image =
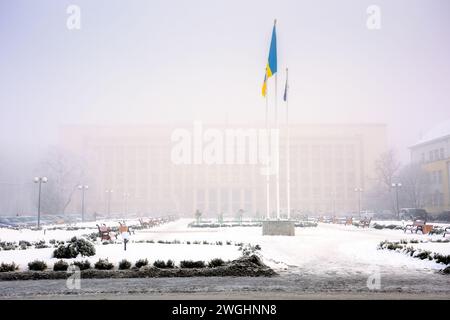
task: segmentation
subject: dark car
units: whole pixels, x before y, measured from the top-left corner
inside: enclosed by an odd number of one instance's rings
[[[425,209],[411,208],[402,208],[400,211],[400,219],[405,220],[422,220],[426,221],[428,217],[428,213]]]

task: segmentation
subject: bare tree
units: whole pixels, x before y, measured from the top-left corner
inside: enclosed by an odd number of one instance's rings
[[[42,199],[42,205],[43,211],[52,214],[63,214],[71,202],[78,185],[83,181],[84,174],[84,170],[81,159],[80,159],[66,150],[54,147],[49,150],[46,156],[39,166],[39,170],[44,175],[48,177],[48,182],[46,186],[45,195]]]
[[[401,166],[400,162],[397,159],[396,152],[392,149],[391,149],[383,153],[382,153],[376,162],[376,170],[379,187],[378,186],[379,197],[381,201],[385,201],[389,198],[390,206],[389,206],[391,210],[395,211],[395,203],[394,198],[392,195],[392,185],[398,177]]]
[[[429,190],[429,183],[426,171],[422,168],[420,164],[416,163],[412,163],[402,168],[400,175],[402,183],[402,192],[404,196],[403,199],[408,207],[417,208],[423,208],[425,205],[425,199],[426,195]]]

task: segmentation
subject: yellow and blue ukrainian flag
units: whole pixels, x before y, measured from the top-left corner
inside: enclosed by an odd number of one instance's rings
[[[270,46],[269,53],[268,61],[266,67],[266,72],[264,78],[264,82],[262,88],[262,94],[265,98],[267,91],[267,80],[277,72],[277,51],[276,30],[276,20],[275,22],[273,28]]]

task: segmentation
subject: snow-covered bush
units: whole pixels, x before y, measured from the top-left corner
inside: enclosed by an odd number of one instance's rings
[[[239,249],[239,251],[242,251],[242,255],[245,256],[249,256],[255,254],[257,250],[258,251],[262,249],[261,248],[259,245],[252,246],[254,245],[248,244],[246,245],[241,245]]]
[[[28,269],[31,271],[45,271],[43,270],[47,269],[47,265],[44,261],[36,260],[29,263],[28,264]]]
[[[165,261],[161,260],[156,260],[155,262],[154,260],[153,266],[157,268],[163,269],[166,268],[166,264]]]
[[[123,270],[130,269],[132,264],[128,260],[124,259],[119,262],[119,270]]]
[[[0,272],[10,272],[18,270],[19,267],[13,262],[9,264],[7,263],[1,263],[0,268]]]
[[[431,252],[426,250],[420,252],[414,256],[420,259],[423,260],[427,259],[432,260]]]
[[[405,252],[411,256],[411,257],[415,255],[414,254],[416,250],[414,247],[410,246],[405,248]]]
[[[91,268],[91,263],[87,260],[83,261],[74,261],[72,264],[77,267],[81,270],[86,270]]]
[[[9,250],[14,250],[18,248],[16,247],[18,247],[16,243],[12,242],[0,242],[0,247],[1,249],[6,251]]]
[[[69,264],[63,260],[58,260],[60,261],[55,262],[53,268],[54,271],[67,271]]]
[[[19,246],[22,247],[23,250],[23,247],[31,247],[32,245],[29,241],[21,240],[19,242]]]
[[[447,265],[450,264],[450,255],[435,254],[434,256],[434,260],[435,259],[437,263],[442,263]]]
[[[47,248],[51,247],[47,245],[45,241],[46,240],[42,240],[35,243],[35,249],[39,249]]]
[[[205,262],[203,261],[198,261],[186,260],[182,260],[184,261],[180,261],[180,267],[183,268],[205,268]]]
[[[140,260],[136,261],[135,266],[138,268],[142,268],[140,267],[144,266],[148,265],[148,260],[146,259],[138,259]]]
[[[56,258],[63,258],[67,259],[72,258],[76,258],[80,254],[83,256],[91,256],[95,255],[95,248],[93,244],[84,239],[78,239],[74,236],[69,243],[65,245],[61,245],[56,249],[54,251],[53,256]]]
[[[210,260],[208,264],[208,267],[211,268],[219,267],[225,265],[225,263],[222,259],[218,258],[217,258]]]
[[[166,263],[166,268],[171,268],[169,269],[175,268],[175,265],[174,261],[169,259]]]
[[[106,259],[100,259],[94,264],[95,269],[100,270],[110,270],[114,268],[114,265]]]

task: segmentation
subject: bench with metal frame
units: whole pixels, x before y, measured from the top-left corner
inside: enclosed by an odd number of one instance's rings
[[[405,234],[408,229],[412,234],[414,230],[416,234],[419,230],[422,232],[423,235],[424,231],[424,227],[426,224],[426,220],[413,220],[415,221],[411,224],[406,225],[404,230]]]

